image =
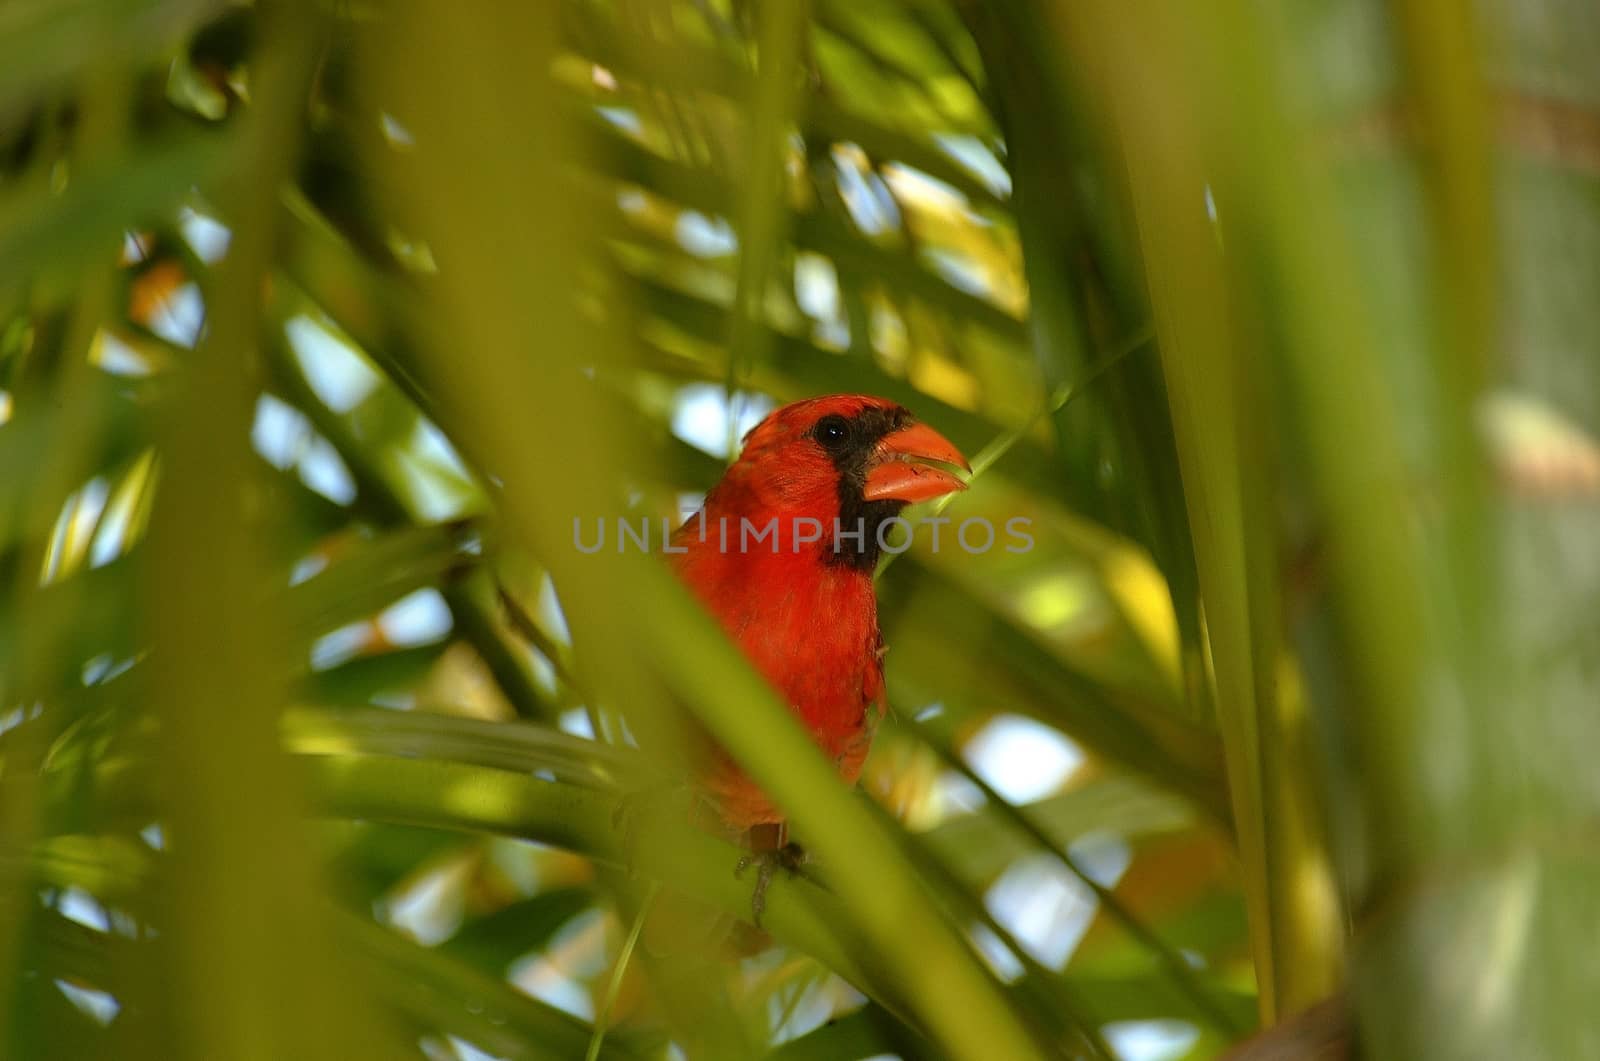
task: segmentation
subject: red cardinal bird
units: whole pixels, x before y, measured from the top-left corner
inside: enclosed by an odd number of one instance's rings
[[[702,509],[675,532],[673,561],[679,574],[801,720],[847,784],[856,782],[884,707],[883,656],[872,577],[880,553],[884,524],[907,505],[964,489],[964,482],[934,462],[971,470],[958,449],[893,402],[867,396],[837,395],[791,403],[769,415],[746,436],[743,453],[708,495]],[[787,844],[783,813],[725,753],[711,755],[696,781],[729,831],[763,856],[753,906],[758,923],[772,862],[796,866],[797,849]]]

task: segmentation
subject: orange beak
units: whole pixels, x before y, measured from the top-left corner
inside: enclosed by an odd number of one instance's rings
[[[970,472],[970,465],[957,448],[943,436],[924,424],[914,423],[884,437],[878,444],[868,468],[863,495],[864,500],[893,500],[910,503],[932,499],[967,488],[966,484],[954,474],[927,462],[954,465]]]

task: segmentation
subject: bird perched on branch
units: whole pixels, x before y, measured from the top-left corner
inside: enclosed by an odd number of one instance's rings
[[[777,409],[747,434],[741,455],[672,539],[674,569],[789,706],[848,785],[857,780],[885,705],[881,640],[872,578],[889,523],[907,504],[936,498],[965,488],[948,466],[971,470],[956,446],[891,401],[859,395],[837,395],[796,402]],[[713,751],[699,769],[695,786],[713,807],[722,827],[752,851],[739,865],[760,868],[751,907],[759,924],[767,882],[776,866],[796,868],[804,854],[788,840],[784,813],[724,752]]]

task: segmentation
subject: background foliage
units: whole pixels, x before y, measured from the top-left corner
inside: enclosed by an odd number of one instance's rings
[[[19,1058],[1202,1057],[1347,985],[1370,1057],[1596,1058],[1596,713],[1600,368],[1600,15],[1571,0],[1072,4],[946,0],[579,0],[471,6],[319,0],[13,0],[0,8],[0,1055]],[[892,711],[858,793],[844,792],[782,708],[650,556],[575,550],[573,519],[676,522],[718,476],[742,429],[783,400],[841,390],[899,399],[974,457],[975,483],[944,515],[1034,521],[1026,554],[915,547],[879,571]],[[675,760],[634,750],[633,733],[671,739],[685,724],[712,732],[790,809],[819,879],[775,881],[765,925],[776,946],[740,960],[719,949],[750,902],[730,845],[688,829],[670,805],[630,830],[613,821],[623,794],[665,792]]]

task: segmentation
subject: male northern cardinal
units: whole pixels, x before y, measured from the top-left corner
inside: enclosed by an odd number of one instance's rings
[[[946,439],[891,401],[859,395],[836,395],[791,403],[770,414],[746,436],[743,451],[693,516],[674,533],[672,561],[678,573],[790,707],[850,785],[858,778],[884,705],[883,655],[873,583],[885,523],[907,505],[964,489],[963,481],[934,463],[970,468],[960,452]],[[784,814],[724,752],[709,754],[695,781],[727,829],[758,855],[761,871],[752,905],[758,923],[773,862],[795,867],[798,850],[787,843]]]

